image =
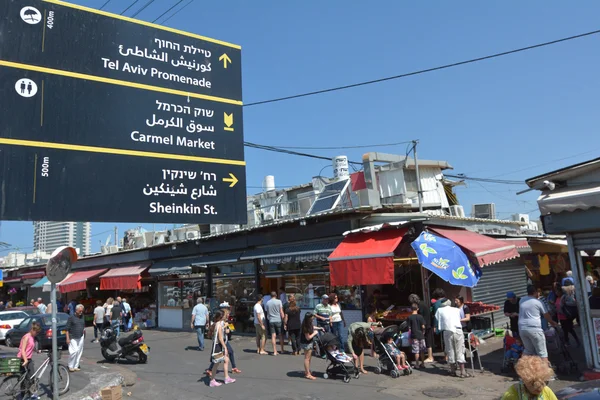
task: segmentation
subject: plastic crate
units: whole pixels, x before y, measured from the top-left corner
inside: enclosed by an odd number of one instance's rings
[[[505,329],[500,328],[496,328],[494,331],[496,337],[504,337],[505,335]]]
[[[22,359],[14,357],[2,357],[0,360],[0,374],[14,373],[18,373],[21,371]]]

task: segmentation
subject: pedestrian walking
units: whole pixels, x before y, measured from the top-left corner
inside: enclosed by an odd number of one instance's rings
[[[128,332],[129,328],[129,323],[132,317],[132,311],[131,307],[128,303],[126,298],[123,298],[121,303],[122,315],[123,330],[124,332]]]
[[[120,304],[118,300],[117,300],[113,302],[110,315],[111,327],[115,333],[117,338],[121,337],[120,336],[120,332],[121,316],[122,310]]]
[[[266,311],[267,317],[269,321],[270,334],[272,342],[273,348],[273,357],[278,355],[276,344],[277,335],[280,339],[281,352],[284,353],[284,345],[282,325],[283,325],[283,320],[285,316],[283,310],[283,306],[281,301],[278,297],[276,292],[271,292],[271,298],[266,306]]]
[[[198,351],[204,351],[204,336],[206,331],[206,327],[209,320],[209,312],[207,308],[204,304],[204,300],[202,297],[198,297],[196,306],[194,307],[192,311],[191,328],[195,330],[197,334],[198,346]]]
[[[69,349],[69,359],[68,366],[70,372],[80,371],[80,360],[83,352],[85,332],[85,322],[83,316],[84,305],[78,304],[75,308],[75,313],[69,317],[66,327],[66,343]]]
[[[409,304],[418,304],[418,313],[422,316],[425,321],[425,325],[424,338],[426,343],[427,353],[427,358],[423,361],[426,363],[430,363],[434,362],[432,346],[433,340],[432,318],[431,313],[431,306],[422,301],[419,296],[415,294],[411,294],[409,297]]]
[[[302,328],[301,343],[304,350],[305,357],[304,362],[305,378],[311,380],[317,379],[311,374],[310,367],[315,338],[318,334],[319,330],[323,331],[323,328],[314,326],[314,315],[308,311],[305,316],[302,324]]]
[[[222,314],[222,322],[225,335],[225,345],[227,349],[228,354],[229,364],[232,368],[232,373],[237,374],[241,373],[241,370],[237,368],[234,351],[228,339],[230,331],[229,329],[228,322],[227,323],[230,313],[230,307],[229,303],[225,302],[219,305],[220,311]],[[214,366],[214,360],[211,359],[211,363],[206,373],[210,376],[211,375],[208,371],[212,371]]]
[[[43,299],[42,298],[38,298],[37,303],[38,303],[37,307],[41,314],[46,314],[47,310],[47,306],[43,303]]]
[[[331,316],[332,312],[331,307],[329,303],[329,297],[327,294],[323,294],[321,298],[321,303],[317,304],[314,310],[314,314],[317,321],[317,326],[323,328],[324,332],[331,332]]]
[[[331,293],[329,296],[330,307],[331,311],[331,315],[330,317],[332,333],[336,335],[342,344],[342,329],[346,327],[346,323],[339,301],[337,293]]]
[[[462,378],[471,376],[465,370],[465,341],[461,323],[460,312],[459,308],[451,307],[451,301],[447,299],[441,299],[435,303],[443,302],[436,312],[435,318],[437,322],[436,326],[436,330],[442,334],[446,356],[451,367],[450,372],[451,376],[464,377]]]
[[[269,354],[265,351],[266,341],[266,321],[264,309],[262,304],[263,302],[263,298],[262,294],[258,294],[258,298],[256,303],[253,309],[255,330],[256,334],[257,354],[264,355]]]
[[[570,346],[569,335],[570,333],[575,340],[578,348],[580,345],[580,341],[574,329],[574,321],[578,314],[577,304],[574,296],[575,288],[573,285],[563,287],[562,290],[563,294],[556,301],[556,306],[558,319],[563,330],[564,340],[566,346]]]
[[[519,334],[524,346],[524,355],[535,355],[547,360],[548,356],[545,337],[544,333],[542,329],[541,318],[544,317],[552,327],[556,327],[557,323],[553,321],[541,302],[537,298],[537,289],[532,285],[527,286],[527,295],[520,300],[519,307]]]
[[[291,343],[293,355],[300,355],[301,329],[302,325],[300,315],[300,309],[297,305],[295,298],[296,297],[290,296],[290,300],[286,308],[284,324],[285,329],[288,331]]]
[[[99,299],[96,303],[96,307],[94,310],[94,317],[93,321],[94,331],[94,338],[93,343],[99,343],[98,336],[98,332],[102,333],[101,332],[105,325],[105,310],[102,306],[102,303]]]
[[[214,313],[213,325],[211,327],[213,340],[213,347],[211,355],[211,365],[210,370],[207,370],[207,374],[210,379],[209,387],[218,387],[222,385],[222,383],[216,381],[216,375],[218,371],[218,364],[223,363],[224,365],[224,374],[225,378],[224,383],[227,384],[234,383],[235,379],[230,378],[228,369],[229,367],[229,351],[226,343],[227,337],[225,330],[224,313],[220,310]]]

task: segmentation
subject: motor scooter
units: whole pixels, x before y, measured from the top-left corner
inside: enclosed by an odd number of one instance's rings
[[[118,339],[112,328],[107,328],[103,330],[100,340],[101,352],[103,357],[110,362],[118,361],[120,359],[125,359],[138,362],[139,363],[147,363],[150,349],[144,342],[142,331],[140,330],[138,326],[133,326],[133,333]]]

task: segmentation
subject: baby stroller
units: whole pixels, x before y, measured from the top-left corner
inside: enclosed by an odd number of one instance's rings
[[[400,337],[400,327],[396,325],[392,325],[383,329],[376,329],[374,332],[374,343],[375,351],[378,355],[378,365],[375,370],[375,374],[380,374],[383,372],[387,372],[393,378],[397,378],[402,374],[407,375],[412,374],[412,368],[407,360],[406,364],[408,368],[402,371],[396,366],[396,360],[388,351],[382,342],[382,338],[392,336],[394,340],[392,345],[396,348],[398,348],[396,343]]]
[[[517,339],[508,334],[506,334],[503,341],[504,344],[503,349],[503,361],[501,371],[501,373],[507,373],[514,370],[515,365],[519,358],[511,357],[509,353],[511,350],[512,346],[516,344]]]
[[[330,346],[340,350],[341,345],[337,336],[332,333],[324,333],[319,336],[318,342],[320,354],[325,354],[328,361],[328,365],[324,374],[324,379],[333,378],[338,375],[343,376],[343,381],[346,383],[350,382],[351,376],[358,380],[359,374],[358,368],[356,368],[354,364],[348,361],[342,361],[337,358],[326,349]]]
[[[563,340],[563,333],[561,328],[550,328],[544,332],[546,340],[546,345],[550,360],[557,372],[566,375],[572,372],[576,372],[578,370],[578,366],[571,355]]]

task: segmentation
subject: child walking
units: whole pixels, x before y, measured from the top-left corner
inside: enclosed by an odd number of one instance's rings
[[[424,333],[426,325],[426,323],[422,315],[419,314],[419,308],[418,304],[411,304],[412,314],[408,319],[408,324],[411,331],[412,352],[415,358],[415,368],[424,368],[424,355],[426,348]]]

